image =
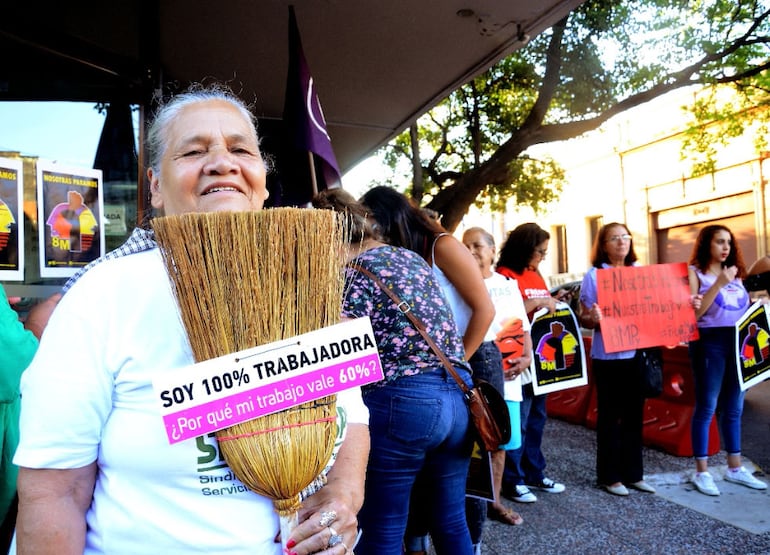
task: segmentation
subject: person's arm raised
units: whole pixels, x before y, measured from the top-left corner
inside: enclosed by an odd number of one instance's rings
[[[700,307],[695,310],[696,319],[700,318],[709,308],[713,303],[719,293],[720,289],[735,279],[738,269],[734,266],[723,268],[715,281],[707,291],[702,295]],[[699,288],[699,278],[693,269],[689,267],[688,274],[688,278],[690,286],[691,295],[697,295]]]
[[[86,525],[86,513],[91,503],[95,484],[97,468],[95,462],[87,466],[75,469],[32,469],[23,467],[19,469],[18,482],[19,506],[16,526],[17,542],[17,555],[82,555],[85,547]]]

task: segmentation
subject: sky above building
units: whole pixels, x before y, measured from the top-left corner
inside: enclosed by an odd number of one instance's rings
[[[17,151],[23,154],[57,161],[68,166],[92,167],[97,146],[104,122],[105,116],[97,111],[94,103],[56,102],[0,102],[0,151]]]

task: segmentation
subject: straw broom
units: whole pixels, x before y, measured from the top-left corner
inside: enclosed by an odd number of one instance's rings
[[[304,333],[337,323],[340,317],[344,280],[340,255],[344,239],[343,228],[336,214],[327,210],[277,208],[255,212],[197,213],[157,218],[152,223],[196,361],[201,361]],[[284,546],[297,520],[297,512],[301,505],[300,494],[321,472],[330,459],[336,436],[336,394],[239,424],[217,432],[220,448],[233,473],[251,490],[272,500],[281,522],[281,535]]]

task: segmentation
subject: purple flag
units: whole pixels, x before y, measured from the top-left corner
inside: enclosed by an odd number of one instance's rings
[[[340,185],[340,173],[327,130],[325,121],[319,100],[314,87],[314,82],[304,55],[293,6],[289,6],[289,64],[283,118],[292,145],[295,149],[312,153],[319,158],[315,165],[322,168],[323,181],[318,180],[316,189],[333,188]]]

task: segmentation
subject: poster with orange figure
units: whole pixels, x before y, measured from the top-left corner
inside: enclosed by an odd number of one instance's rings
[[[770,318],[768,314],[768,306],[758,301],[751,306],[736,324],[737,331],[736,338],[736,357],[738,377],[738,381],[743,391],[764,380],[770,378]]]
[[[24,226],[23,203],[23,163],[21,159],[0,158],[0,280],[9,281],[24,281]]]
[[[41,277],[68,277],[105,253],[104,226],[100,224],[103,212],[102,170],[79,168],[67,168],[51,162],[39,161],[37,167],[38,231]]]
[[[522,320],[518,318],[511,318],[503,328],[497,334],[495,342],[502,355],[503,361],[503,369],[507,371],[511,366],[508,361],[522,356],[524,347],[524,343],[525,329],[524,331]]]
[[[547,308],[543,308],[534,313],[530,331],[533,348],[531,368],[533,392],[538,395],[585,385],[588,381],[584,344],[577,319],[567,303],[558,302],[554,312],[548,312]]]
[[[695,314],[690,302],[690,293],[685,262],[642,266],[630,266],[599,269],[596,274],[598,303],[602,311],[601,329],[605,350],[609,353],[659,346],[672,346],[698,338]]]

